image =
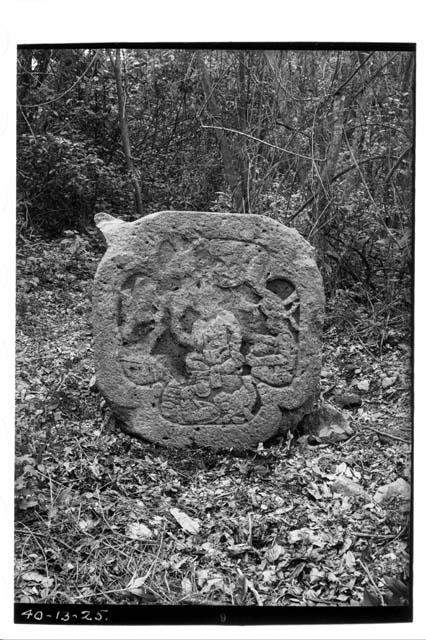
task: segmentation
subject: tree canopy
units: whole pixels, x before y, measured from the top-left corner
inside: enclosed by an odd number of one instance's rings
[[[67,229],[84,230],[92,226],[94,213],[102,210],[128,220],[163,209],[246,212],[268,215],[297,228],[316,248],[328,293],[358,286],[360,296],[375,295],[379,290],[389,304],[398,292],[407,291],[410,259],[412,212],[413,115],[414,52],[410,51],[225,49],[161,48],[94,49],[93,48],[19,48],[17,106],[18,128],[18,233],[36,228],[55,236]]]

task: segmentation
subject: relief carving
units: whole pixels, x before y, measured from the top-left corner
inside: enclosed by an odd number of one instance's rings
[[[170,240],[161,244],[157,255],[162,275],[155,280],[134,273],[121,287],[119,305],[119,328],[122,342],[120,357],[125,375],[137,385],[147,385],[162,381],[164,385],[160,406],[161,414],[170,421],[180,424],[213,424],[242,423],[251,420],[259,409],[258,381],[279,387],[291,383],[297,359],[299,298],[294,286],[284,278],[268,279],[268,254],[255,243],[203,239],[182,250],[183,242],[179,243],[181,261],[175,263],[177,251]],[[191,275],[187,277],[188,264]]]
[[[320,368],[320,337],[323,303],[321,280],[308,244],[295,232],[267,218],[251,215],[168,212],[152,215],[131,223],[100,222],[110,246],[98,270],[95,282],[95,358],[100,387],[111,401],[130,431],[152,440],[181,447],[192,442],[217,448],[223,445],[244,448],[296,422],[308,409],[317,392]]]

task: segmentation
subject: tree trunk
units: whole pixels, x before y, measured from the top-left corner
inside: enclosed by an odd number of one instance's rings
[[[18,73],[19,71],[17,93],[18,103],[19,107],[17,111],[17,130],[18,136],[29,129],[31,132],[31,125],[30,121],[32,117],[31,109],[27,111],[31,112],[26,116],[25,109],[25,100],[31,88],[32,80],[32,50],[24,49],[18,52]]]
[[[238,94],[237,98],[238,120],[239,131],[244,132],[248,130],[247,110],[248,106],[247,91],[247,85],[245,59],[245,53],[242,51],[238,53],[238,74],[237,78]],[[249,183],[250,179],[249,170],[249,163],[247,146],[247,142],[244,137],[240,142],[237,156],[237,160],[239,167],[242,202],[242,209],[244,213],[250,213],[249,190]]]
[[[331,132],[326,157],[327,158],[319,172],[320,186],[320,195],[312,212],[313,226],[311,230],[312,237],[312,241],[318,252],[319,259],[322,260],[326,252],[328,244],[328,230],[330,222],[336,213],[335,209],[332,205],[332,189],[331,184],[335,172],[342,143],[344,128],[345,102],[345,95],[334,95],[331,111],[330,126]]]
[[[244,212],[244,201],[238,159],[231,144],[229,144],[224,131],[220,129],[215,129],[215,134],[219,144],[223,161],[225,178],[231,190],[233,206],[236,212]],[[219,118],[219,109],[213,95],[212,89],[208,73],[202,57],[202,52],[197,52],[198,65],[201,72],[201,81],[206,100],[206,104],[209,105],[211,114],[216,121],[218,125],[222,125]]]
[[[325,186],[328,186],[332,177],[334,176],[343,135],[345,104],[345,95],[336,95],[333,100],[331,126],[331,137],[327,155],[327,159],[323,166],[321,173],[321,178]]]
[[[111,61],[113,65],[116,82],[118,103],[121,134],[123,147],[127,169],[133,183],[135,198],[137,213],[140,218],[144,215],[142,203],[142,198],[140,185],[137,172],[134,166],[131,151],[126,112],[125,99],[125,95],[123,91],[121,63],[121,54],[120,49],[116,49],[115,61],[110,55]]]

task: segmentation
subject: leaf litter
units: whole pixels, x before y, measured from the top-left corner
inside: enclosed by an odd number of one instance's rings
[[[323,389],[332,388],[336,398],[360,392],[363,401],[349,408],[354,437],[333,445],[313,444],[305,434],[261,444],[256,449],[237,456],[233,451],[217,453],[190,449],[177,452],[130,438],[117,428],[106,404],[96,391],[90,341],[90,296],[92,276],[98,256],[92,248],[82,264],[74,255],[72,265],[77,279],[41,282],[26,295],[26,313],[19,315],[17,324],[16,591],[17,602],[168,604],[184,603],[254,605],[360,606],[382,601],[387,604],[406,601],[409,578],[409,492],[379,489],[388,486],[408,487],[411,477],[409,354],[403,344],[372,358],[372,351],[332,330],[325,336]],[[43,256],[43,268],[50,264],[52,273],[63,268],[64,248],[40,240],[24,249]],[[18,270],[25,275],[29,262],[18,254]],[[358,365],[349,381],[346,370],[355,357]],[[385,493],[382,502],[373,499]]]

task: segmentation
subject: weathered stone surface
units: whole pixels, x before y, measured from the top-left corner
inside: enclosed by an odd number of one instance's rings
[[[344,441],[351,437],[354,433],[346,416],[339,410],[328,403],[324,403],[319,406],[308,416],[306,416],[302,424],[304,432],[315,438],[317,442],[334,443]]]
[[[335,394],[334,399],[335,403],[339,405],[340,407],[345,408],[356,408],[360,407],[362,403],[362,399],[359,395],[354,393],[347,392],[340,394]]]
[[[367,495],[363,488],[362,488],[360,484],[343,475],[337,477],[332,486],[333,492],[341,494],[347,496],[361,496],[366,497]]]
[[[94,288],[94,344],[97,385],[111,404],[127,432],[169,446],[182,447],[193,444],[215,448],[232,447],[239,450],[248,448],[296,425],[311,409],[317,397],[320,376],[321,336],[324,303],[322,281],[314,260],[312,248],[297,232],[263,216],[251,215],[185,212],[159,212],[127,224],[105,214],[99,214],[95,221],[107,239],[108,249],[98,268]]]
[[[410,500],[411,492],[410,485],[404,478],[399,478],[391,483],[379,487],[374,496],[374,500],[379,503],[391,498],[397,497],[406,500]]]

